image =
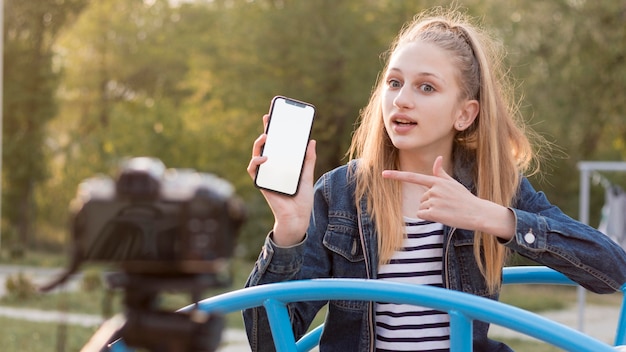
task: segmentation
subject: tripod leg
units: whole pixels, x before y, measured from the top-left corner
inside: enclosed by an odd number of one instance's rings
[[[81,350],[81,352],[99,352],[106,351],[105,347],[106,348],[111,339],[122,327],[126,321],[125,317],[120,313],[105,321],[91,338],[88,342]]]

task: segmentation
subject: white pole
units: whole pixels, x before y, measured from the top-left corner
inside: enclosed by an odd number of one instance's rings
[[[580,172],[579,209],[579,220],[585,224],[589,224],[589,215],[590,181],[590,172],[591,171],[578,164]],[[580,332],[584,332],[585,324],[586,290],[580,284],[577,288],[578,314],[578,320],[577,327]]]
[[[605,171],[626,172],[626,162],[600,161],[580,161],[577,165],[580,172],[579,211],[579,220],[583,223],[589,225],[590,211],[590,194],[591,190],[590,183],[591,171]],[[586,301],[586,290],[582,287],[578,285],[577,290],[578,311],[579,317],[577,326],[579,331],[584,332],[584,327],[585,317],[584,317]]]
[[[4,41],[3,43],[4,35],[4,0],[0,0],[0,255],[2,248],[2,228],[1,224],[2,214],[2,183],[3,178],[2,175],[2,171],[3,137],[2,139],[3,131],[3,71],[4,65],[3,61],[4,49]]]

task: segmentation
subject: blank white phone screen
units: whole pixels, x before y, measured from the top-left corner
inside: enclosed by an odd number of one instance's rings
[[[256,185],[261,188],[267,189],[293,196],[297,191],[304,160],[306,149],[309,139],[314,116],[314,107],[308,104],[290,100],[282,97],[276,97],[273,102],[267,132],[267,139],[262,154],[267,157],[267,161],[258,168],[256,179]]]

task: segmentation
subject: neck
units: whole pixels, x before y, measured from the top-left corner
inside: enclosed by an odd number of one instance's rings
[[[433,165],[435,160],[439,155],[443,156],[443,169],[450,175],[452,175],[453,171],[452,153],[435,154],[419,153],[406,153],[400,152],[399,157],[399,170],[413,172],[428,175],[432,175],[433,171]]]

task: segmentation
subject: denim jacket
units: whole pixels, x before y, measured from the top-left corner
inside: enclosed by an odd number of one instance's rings
[[[275,246],[269,234],[245,287],[284,281],[317,278],[358,278],[376,279],[378,270],[377,234],[372,219],[366,211],[366,199],[354,204],[354,181],[347,172],[352,162],[325,174],[315,184],[314,207],[307,234],[301,243],[288,248]],[[543,193],[535,191],[528,180],[523,178],[512,209],[516,219],[515,236],[504,245],[526,257],[559,271],[591,291],[599,293],[616,292],[626,281],[626,252],[606,236],[591,227],[575,221],[549,202]],[[374,303],[365,301],[334,300],[334,301],[297,302],[287,305],[296,340],[305,334],[316,314],[325,304],[329,304],[324,329],[320,343],[320,351],[374,351],[375,337]],[[446,288],[497,299],[498,294],[489,294],[485,280],[475,262],[473,232],[444,226],[443,282]],[[274,346],[266,315],[263,307],[245,310],[243,314],[250,345],[253,351],[274,351]],[[489,324],[475,320],[473,327],[474,351],[510,351],[507,345],[486,338]],[[455,170],[455,177],[469,189],[474,189],[465,169]]]

